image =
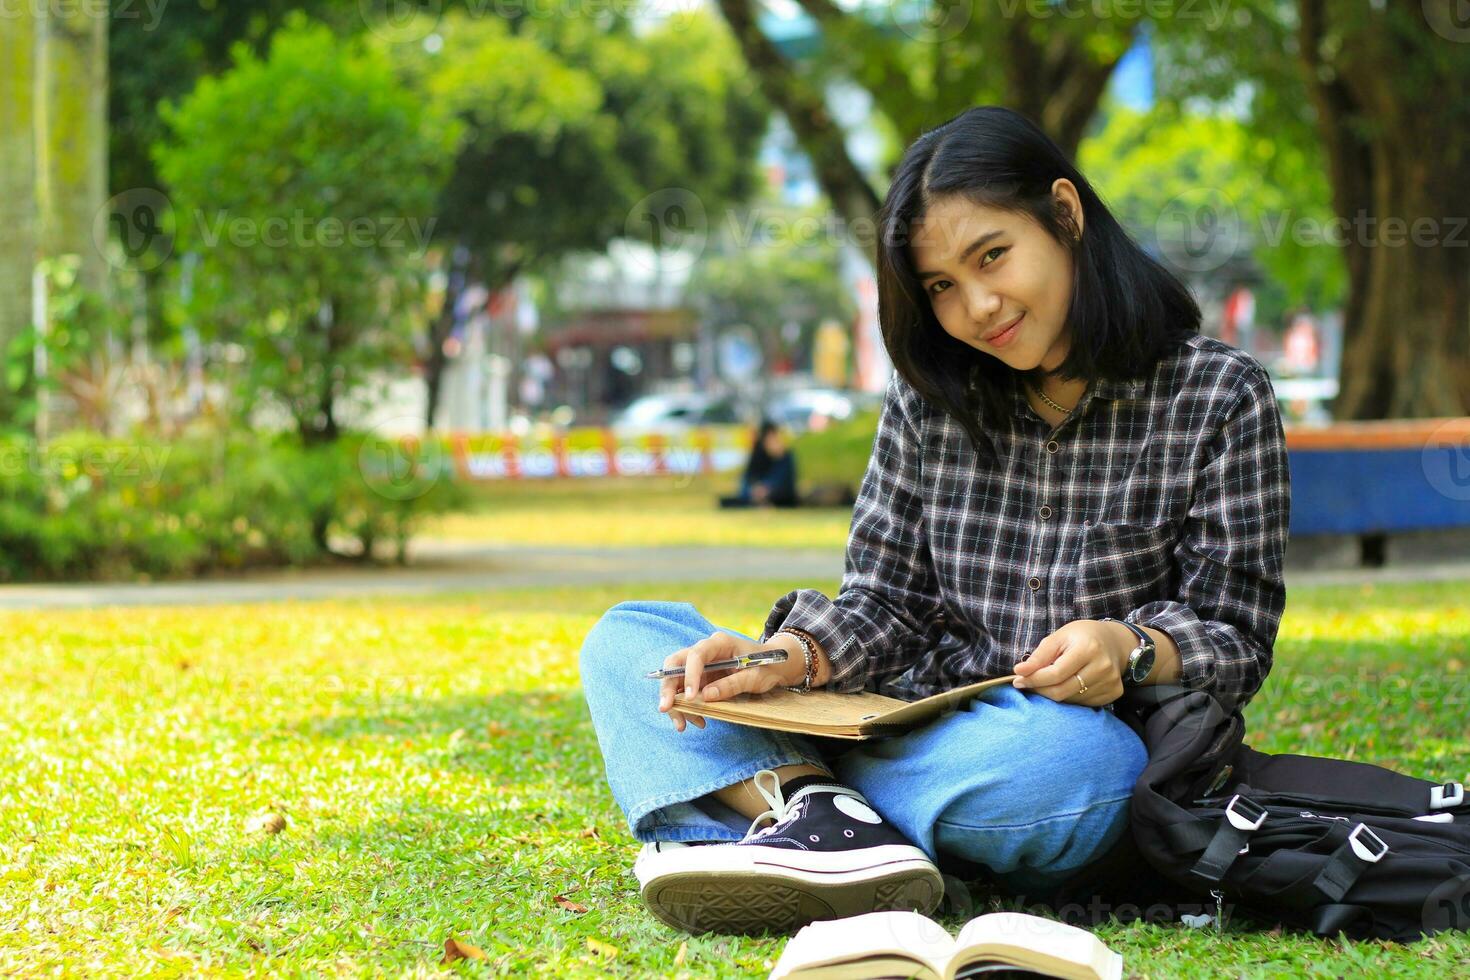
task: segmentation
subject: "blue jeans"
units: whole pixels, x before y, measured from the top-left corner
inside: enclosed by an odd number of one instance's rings
[[[585,638],[580,655],[581,680],[613,795],[637,841],[729,841],[742,839],[751,821],[706,794],[752,777],[758,770],[796,763],[814,764],[863,794],[884,817],[939,865],[947,855],[985,867],[999,883],[1023,895],[1047,888],[1102,854],[1126,832],[1128,798],[1147,757],[1140,739],[1109,710],[1064,704],[1004,685],[957,711],[901,735],[860,742],[769,731],[710,719],[703,730],[689,724],[681,734],[657,707],[658,683],[641,676],[675,652],[719,630],[739,637],[745,634],[714,626],[687,602],[627,601],[608,609]]]

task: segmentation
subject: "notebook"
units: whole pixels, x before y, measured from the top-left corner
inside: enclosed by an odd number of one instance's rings
[[[768,980],[869,980],[889,977],[922,980],[960,980],[967,977],[1033,975],[1081,980],[1121,980],[1122,957],[1087,930],[1050,919],[1017,912],[996,912],[977,916],[964,925],[956,938],[927,916],[911,911],[881,911],[843,918],[815,921],[805,926],[789,940]]]
[[[682,692],[675,695],[673,707],[684,713],[761,728],[827,737],[859,740],[897,733],[923,724],[994,688],[1012,683],[1014,674],[970,684],[915,701],[907,701],[871,692],[839,693],[819,688],[803,695],[780,687],[761,694],[741,694],[728,699],[711,702],[686,697]]]

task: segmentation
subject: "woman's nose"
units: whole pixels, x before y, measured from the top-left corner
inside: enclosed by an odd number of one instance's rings
[[[994,321],[1001,311],[1001,306],[995,293],[979,284],[971,284],[965,288],[967,311],[974,325],[980,329],[984,329]]]

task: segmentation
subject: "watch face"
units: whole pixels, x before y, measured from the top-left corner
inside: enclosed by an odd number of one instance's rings
[[[1141,683],[1147,678],[1155,662],[1155,651],[1152,647],[1141,651],[1130,663],[1130,676],[1135,683]]]

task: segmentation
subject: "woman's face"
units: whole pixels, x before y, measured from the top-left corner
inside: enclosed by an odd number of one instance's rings
[[[936,203],[916,228],[910,254],[938,321],[948,335],[998,359],[1017,371],[1054,370],[1065,358],[1068,349],[1065,322],[1071,299],[1073,267],[1071,252],[1028,217],[981,206],[955,196]],[[1080,234],[1083,222],[1082,209],[1073,183],[1061,177],[1053,185],[1053,195],[1070,210]],[[1000,332],[1019,316],[1015,329]]]
[[[777,428],[766,433],[763,440],[765,450],[771,457],[778,457],[784,454],[786,447],[786,442],[781,429]]]

